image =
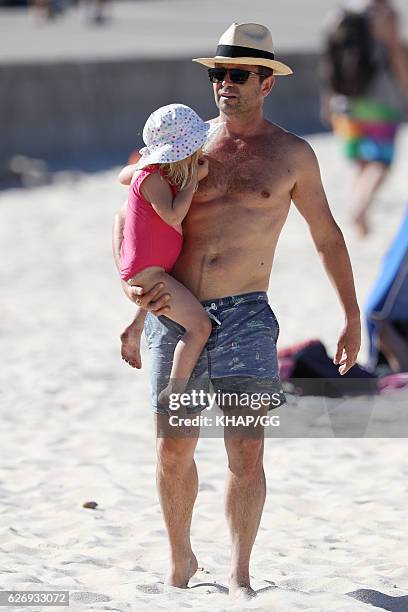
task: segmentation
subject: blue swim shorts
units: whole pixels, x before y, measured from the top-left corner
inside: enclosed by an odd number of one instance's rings
[[[269,304],[266,292],[251,292],[243,294],[205,301],[201,302],[212,320],[212,332],[201,354],[190,378],[186,392],[202,390],[206,393],[211,392],[220,398],[229,394],[270,394],[271,402],[266,404],[270,410],[286,402],[279,375],[276,344],[279,333],[278,322]],[[168,385],[175,346],[185,331],[183,327],[164,316],[157,317],[148,312],[144,329],[149,349],[152,393],[152,408],[155,413],[169,414],[168,410],[158,405],[158,394]],[[200,413],[207,405],[193,401],[186,409],[188,414]]]

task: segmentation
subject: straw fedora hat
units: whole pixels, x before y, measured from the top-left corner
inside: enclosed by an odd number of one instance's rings
[[[233,23],[222,35],[218,44],[215,56],[211,58],[198,58],[191,60],[211,68],[215,67],[219,63],[257,65],[264,66],[273,69],[274,76],[279,75],[289,75],[293,73],[290,67],[281,62],[275,60],[272,37],[269,29],[262,25],[254,23],[249,23],[241,24]]]

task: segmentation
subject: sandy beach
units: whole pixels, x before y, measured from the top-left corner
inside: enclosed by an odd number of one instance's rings
[[[200,439],[197,452],[200,489],[193,519],[192,541],[201,568],[185,590],[164,588],[163,580],[167,564],[166,538],[155,487],[155,457],[152,416],[149,405],[148,354],[144,345],[142,371],[134,371],[121,361],[118,337],[134,310],[121,291],[111,254],[110,235],[113,216],[127,192],[116,183],[117,169],[92,175],[59,173],[52,185],[27,190],[17,189],[0,192],[2,289],[0,397],[1,401],[0,528],[0,590],[70,590],[71,609],[86,610],[149,611],[187,609],[196,611],[241,609],[283,612],[349,612],[378,609],[400,612],[408,610],[407,484],[408,468],[405,438],[279,438],[266,440],[265,459],[268,495],[252,558],[251,573],[258,597],[243,607],[232,604],[227,597],[229,546],[222,500],[226,458],[222,439]],[[342,322],[341,311],[312,244],[305,222],[293,207],[279,242],[268,296],[281,325],[279,347],[318,336],[332,354]],[[379,195],[372,212],[372,236],[361,243],[349,222],[351,169],[341,156],[337,142],[328,134],[309,137],[320,161],[323,181],[335,216],[344,232],[354,268],[359,301],[363,305],[390,241],[399,226],[408,198],[405,155],[408,151],[408,127],[399,135],[397,163],[388,182]],[[359,362],[364,364],[367,354],[366,336]],[[96,510],[82,507],[86,501],[97,501]]]

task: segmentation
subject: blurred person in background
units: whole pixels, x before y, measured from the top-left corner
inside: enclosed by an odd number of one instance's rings
[[[36,18],[40,21],[46,21],[51,20],[63,13],[68,6],[69,2],[62,0],[31,0],[31,4]]]
[[[347,3],[330,25],[321,62],[320,71],[322,83],[321,108],[322,120],[331,126],[344,142],[346,156],[357,164],[357,171],[353,191],[353,221],[361,236],[369,234],[368,210],[375,196],[388,174],[394,158],[394,145],[398,127],[404,118],[408,105],[408,58],[400,35],[398,16],[390,0],[364,0]]]
[[[32,0],[32,5],[35,16],[40,20],[44,20],[51,19],[53,16],[52,5],[50,0]]]
[[[106,8],[108,4],[109,0],[82,0],[80,4],[84,6],[87,20],[93,23],[97,24],[101,24],[105,23],[107,19]]]

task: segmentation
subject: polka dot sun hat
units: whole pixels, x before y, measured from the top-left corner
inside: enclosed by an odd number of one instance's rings
[[[159,108],[150,115],[143,129],[143,140],[146,146],[140,152],[142,156],[135,168],[141,168],[151,164],[158,164],[171,163],[185,159],[201,148],[218,129],[222,125],[218,124],[213,125],[203,121],[194,110],[184,104],[171,104]]]

